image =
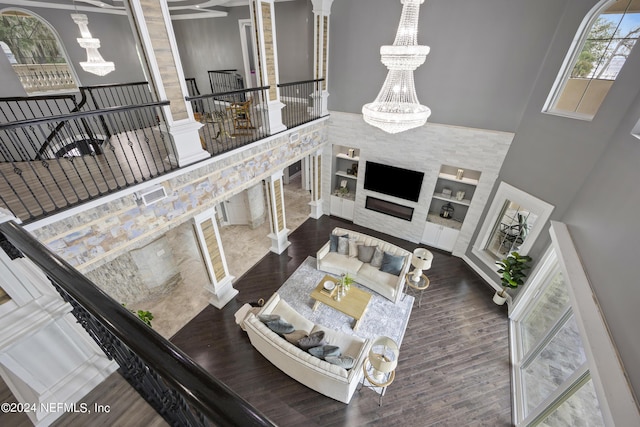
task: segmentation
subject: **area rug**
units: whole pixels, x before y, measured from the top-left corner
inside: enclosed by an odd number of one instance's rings
[[[400,346],[409,320],[414,300],[414,296],[406,295],[396,304],[365,287],[357,283],[351,286],[356,286],[373,295],[357,331],[353,331],[354,319],[324,304],[320,304],[316,311],[311,310],[315,301],[310,296],[311,292],[319,282],[327,273],[316,270],[316,259],[309,256],[281,287],[278,291],[281,297],[299,313],[309,320],[317,324],[352,335],[372,339],[381,336],[386,336],[391,338]]]

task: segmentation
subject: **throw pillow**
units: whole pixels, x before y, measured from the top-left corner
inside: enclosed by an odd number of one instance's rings
[[[348,255],[349,246],[349,242],[348,237],[339,237],[338,247],[338,251],[337,252],[342,255]]]
[[[382,262],[380,267],[380,271],[386,272],[394,275],[399,276],[405,259],[405,257],[400,255],[394,255],[384,251]]]
[[[342,235],[344,236],[339,236],[335,234],[331,233],[333,234],[330,234],[330,252],[337,252],[339,239],[341,237],[348,237],[348,234]]]
[[[340,356],[340,351],[339,347],[330,345],[322,345],[324,346],[313,347],[308,349],[308,352],[314,356],[324,360],[326,357],[335,356]]]
[[[320,346],[324,345],[324,340],[325,332],[321,330],[313,333],[306,337],[304,337],[298,340],[297,345],[302,349],[306,351],[311,348]]]
[[[330,363],[341,367],[347,370],[353,368],[355,361],[353,357],[349,356],[328,356],[324,358],[326,359],[325,360]]]
[[[359,260],[365,263],[367,263],[371,262],[374,252],[376,248],[375,246],[370,246],[358,245],[358,254],[357,256]]]
[[[384,253],[379,247],[376,247],[372,258],[370,263],[372,267],[375,267],[379,268],[381,266]]]
[[[296,330],[291,333],[288,333],[284,334],[284,338],[289,342],[297,346],[300,339],[307,337],[307,335],[306,331],[302,330]]]
[[[358,247],[360,246],[357,241],[356,238],[349,238],[349,257],[357,257],[358,255]]]
[[[295,330],[295,327],[291,324],[287,322],[283,319],[278,320],[269,322],[266,323],[267,327],[277,334],[282,335],[286,334],[291,333]]]
[[[260,314],[262,315],[258,315],[258,319],[264,323],[280,320],[280,315],[276,314]]]

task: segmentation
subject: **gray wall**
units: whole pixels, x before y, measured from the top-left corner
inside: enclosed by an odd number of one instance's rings
[[[244,75],[244,68],[238,20],[251,18],[248,6],[227,8],[228,16],[219,18],[172,21],[185,76],[195,78],[201,93],[210,93],[210,86],[207,71],[218,69],[235,69],[247,79]],[[311,4],[306,0],[295,0],[275,4],[277,48],[280,83],[285,83],[309,79],[313,78],[313,33]]]
[[[99,38],[101,42],[100,53],[104,59],[115,63],[116,70],[102,77],[86,72],[80,67],[79,62],[87,60],[86,50],[80,47],[76,40],[80,35],[79,27],[73,21],[70,15],[74,11],[42,8],[19,8],[24,10],[28,10],[46,20],[57,32],[66,50],[69,59],[77,74],[80,86],[98,85],[103,84],[141,81],[145,80],[144,73],[137,54],[132,30],[127,16],[120,15],[84,12],[88,17],[89,23],[88,27],[93,37]],[[27,96],[4,55],[0,55],[4,58],[0,59],[0,76],[2,80],[0,87],[0,96]],[[0,10],[14,7],[0,2]]]
[[[424,64],[415,73],[418,99],[433,110],[430,122],[516,132],[498,178],[556,206],[551,218],[568,224],[635,391],[640,394],[640,346],[634,326],[640,323],[640,313],[633,303],[640,301],[640,290],[635,267],[635,240],[640,232],[636,219],[640,198],[634,184],[640,180],[639,156],[640,142],[628,134],[640,116],[638,76],[640,72],[640,48],[635,49],[593,121],[582,121],[540,113],[581,21],[598,0],[487,0],[479,3],[457,0],[428,0],[421,6],[418,40],[432,49]],[[379,46],[393,42],[401,10],[400,1],[368,0],[336,0],[332,8],[331,21],[329,110],[360,113],[362,105],[374,99],[386,75],[386,70],[380,62]],[[549,242],[546,230],[530,252],[538,260]],[[399,134],[387,136],[390,145],[404,137]],[[429,140],[414,148],[429,150]],[[468,250],[467,255],[478,266],[482,265]]]

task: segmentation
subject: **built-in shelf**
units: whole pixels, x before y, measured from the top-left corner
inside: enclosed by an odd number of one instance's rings
[[[448,196],[444,194],[440,193],[433,193],[433,198],[437,199],[442,200],[456,204],[467,206],[471,205],[471,200],[469,199],[465,199],[459,200],[452,196]]]
[[[478,185],[478,180],[476,179],[464,177],[460,178],[462,179],[457,179],[455,175],[453,175],[445,173],[440,173],[438,177],[439,179],[444,180],[452,181],[458,183],[466,184],[476,186]]]
[[[337,171],[336,170],[335,175],[347,178],[353,179],[357,179],[357,175],[348,174],[344,171]]]
[[[342,153],[337,153],[336,156],[337,158],[349,160],[356,162],[360,161],[359,160],[359,156],[350,157],[348,154]]]

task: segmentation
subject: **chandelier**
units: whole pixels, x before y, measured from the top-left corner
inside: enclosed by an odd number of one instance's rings
[[[431,114],[431,110],[427,106],[420,105],[415,90],[413,71],[419,66],[423,64],[430,49],[428,46],[417,45],[417,32],[419,9],[424,0],[400,0],[403,5],[401,17],[394,43],[390,46],[380,46],[381,61],[389,70],[385,81],[375,101],[364,105],[362,111],[365,122],[391,134],[405,131],[423,125]]]
[[[87,62],[80,62],[81,67],[86,71],[101,76],[103,76],[115,70],[115,66],[113,62],[107,61],[104,60],[98,50],[100,46],[100,40],[96,38],[93,38],[88,28],[88,17],[84,14],[71,14],[72,19],[79,27],[82,37],[77,39],[80,46],[86,50],[87,54]]]

